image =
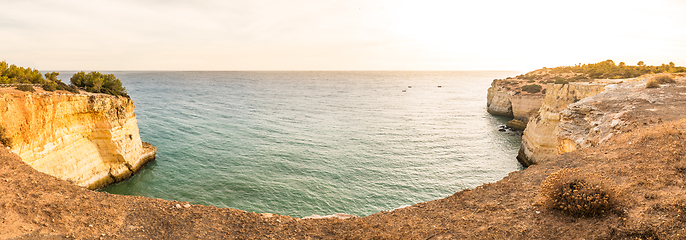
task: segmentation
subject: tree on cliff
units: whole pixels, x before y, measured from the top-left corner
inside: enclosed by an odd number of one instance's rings
[[[104,93],[116,96],[120,96],[129,97],[125,89],[122,85],[121,81],[112,74],[104,74],[94,71],[86,74],[83,70],[73,75],[70,80],[73,85],[84,89],[89,92],[98,93]]]
[[[57,76],[59,76],[59,73],[53,71],[52,73],[45,73],[45,77],[47,80],[56,81],[57,81]]]
[[[19,67],[13,64],[11,65],[7,64],[5,60],[0,63],[0,83],[6,84],[9,83],[19,83],[40,84],[44,84],[45,80],[39,70],[28,68]]]

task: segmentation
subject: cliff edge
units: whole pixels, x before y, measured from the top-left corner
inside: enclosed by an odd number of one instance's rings
[[[547,84],[546,89],[548,89],[542,104],[537,113],[530,118],[523,133],[522,142],[517,159],[522,165],[528,166],[565,151],[559,151],[557,138],[558,126],[561,120],[560,112],[565,109],[569,105],[587,97],[593,96],[603,91],[608,82],[594,82],[592,83],[580,82],[564,84]]]
[[[35,93],[25,92],[6,88],[0,90],[0,121],[5,130],[4,134],[11,139],[10,151],[18,155],[25,163],[39,171],[90,189],[96,189],[127,178],[147,163],[155,158],[156,147],[141,141],[134,111],[134,103],[130,98],[91,93],[73,94],[65,91],[47,92],[41,90]]]

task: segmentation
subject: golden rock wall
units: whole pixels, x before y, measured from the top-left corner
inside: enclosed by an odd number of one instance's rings
[[[6,135],[12,139],[10,150],[21,157],[23,161],[37,170],[91,189],[96,189],[111,183],[125,179],[155,157],[156,148],[149,144],[141,141],[134,111],[134,102],[128,98],[99,94],[28,93],[11,90],[3,90],[0,94],[0,123],[5,129]]]

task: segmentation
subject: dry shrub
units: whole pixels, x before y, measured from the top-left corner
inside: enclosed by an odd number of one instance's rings
[[[3,146],[10,147],[12,146],[12,142],[11,138],[9,138],[8,134],[5,129],[4,127],[0,126],[0,144],[1,142]]]
[[[541,204],[550,209],[556,209],[573,216],[593,217],[617,210],[619,207],[619,194],[616,186],[615,186],[599,175],[582,173],[578,168],[571,169],[565,168],[549,175],[541,184]]]
[[[650,80],[646,83],[646,88],[659,88],[660,86],[658,82],[652,79]]]
[[[646,83],[646,88],[657,88],[661,87],[658,85],[663,84],[676,83],[676,81],[671,74],[659,74],[654,76]]]
[[[675,79],[670,75],[668,74],[659,74],[657,75],[652,77],[651,80],[651,81],[655,81],[659,84],[663,84],[676,83]]]

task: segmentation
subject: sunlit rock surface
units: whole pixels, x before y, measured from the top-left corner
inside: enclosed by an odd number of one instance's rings
[[[10,150],[21,157],[23,161],[37,170],[91,189],[96,189],[111,183],[125,179],[138,170],[149,161],[155,158],[156,147],[141,141],[134,111],[134,102],[129,98],[100,94],[80,94],[41,92],[43,93],[28,93],[15,90],[3,89],[0,93],[0,122],[5,129],[6,133],[12,140]]]
[[[586,114],[577,114],[573,116],[569,114],[564,115],[560,113],[570,105],[588,97],[594,96],[604,91],[606,87],[611,82],[595,82],[591,83],[579,82],[565,84],[547,84],[546,88],[547,92],[538,113],[530,119],[524,132],[522,139],[522,144],[517,158],[523,165],[528,166],[543,161],[548,158],[561,153],[575,150],[576,148],[574,141],[567,138],[558,136],[562,130],[559,125],[561,121],[568,122],[578,121],[573,117],[579,117],[583,118]],[[583,112],[582,108],[579,113]]]

